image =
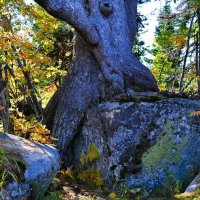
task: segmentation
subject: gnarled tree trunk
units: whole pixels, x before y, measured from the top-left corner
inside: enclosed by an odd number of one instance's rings
[[[62,95],[58,93],[60,98],[58,105],[53,108],[56,109],[52,134],[58,138],[58,146],[63,156],[70,156],[69,152],[65,155],[67,149],[75,136],[78,132],[83,121],[86,110],[91,106],[98,103],[101,99],[106,100],[118,94],[129,92],[136,88],[157,91],[157,84],[151,72],[132,55],[132,43],[137,27],[136,21],[137,7],[137,0],[46,0],[35,0],[49,12],[53,16],[69,23],[74,27],[76,32],[75,36],[73,61],[70,74],[65,81],[62,87]]]

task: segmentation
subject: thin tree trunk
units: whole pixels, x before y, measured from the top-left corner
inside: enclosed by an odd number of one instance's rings
[[[198,30],[197,35],[196,50],[196,74],[198,78],[197,78],[198,94],[199,98],[200,96],[200,9],[197,9],[197,14]]]
[[[19,63],[21,68],[22,66],[23,73],[27,82],[28,88],[31,92],[31,96],[27,96],[26,86],[22,85],[20,81],[16,80],[15,79],[16,77],[13,70],[12,70],[10,66],[6,65],[5,67],[13,78],[14,78],[15,82],[19,89],[22,94],[24,95],[28,105],[30,105],[32,109],[36,115],[39,121],[40,120],[42,119],[42,109],[41,105],[38,101],[36,96],[36,92],[33,85],[31,80],[30,75],[29,73],[23,70],[23,67],[20,60],[18,60],[18,65]]]
[[[21,61],[19,57],[18,57],[16,61],[17,61],[18,66],[21,68],[24,75],[24,77],[27,83],[28,88],[30,92],[30,97],[27,97],[27,101],[34,111],[36,115],[39,120],[42,120],[42,111],[43,111],[42,107],[41,102],[38,101],[36,96],[36,92],[37,92],[31,79],[30,74],[28,71],[24,70],[24,68],[26,65],[25,60]],[[11,45],[11,46],[14,51],[15,51],[16,55],[18,55],[16,48],[14,44]],[[9,28],[11,32],[13,32],[12,27],[13,26],[9,25]],[[21,88],[23,91],[23,95],[26,91],[26,89],[22,87]],[[7,21],[9,21],[12,19],[8,19],[6,16]],[[15,73],[10,74],[13,76],[14,74]],[[5,53],[7,53],[6,51]]]
[[[182,92],[184,92],[189,86],[195,78],[191,78],[185,86],[183,87]]]
[[[164,64],[163,64],[160,71],[158,79],[158,84],[160,84],[161,80],[162,73],[164,69]]]
[[[176,60],[176,64],[173,76],[173,80],[171,88],[171,91],[174,92],[175,90],[175,83],[177,80],[178,71],[178,67],[180,66],[181,61],[178,59]],[[177,59],[178,57],[179,58],[181,54],[181,50],[179,50],[178,53]]]
[[[22,71],[27,84],[28,88],[30,92],[30,98],[32,98],[28,101],[31,101],[30,105],[34,111],[38,119],[40,120],[42,119],[43,111],[41,103],[39,102],[36,96],[37,90],[36,92],[36,88],[35,88],[30,76],[30,73],[28,71],[24,70],[24,68],[26,65],[26,64],[25,60],[21,61],[20,58],[17,58],[17,63],[19,67],[20,67]],[[16,46],[12,45],[13,50],[16,52],[17,52],[15,47]]]
[[[3,124],[3,128],[5,133],[12,133],[13,131],[13,125],[12,120],[10,116],[9,107],[8,88],[7,81],[3,79],[2,72],[2,70],[0,70],[0,111],[1,117]]]
[[[190,26],[189,28],[187,40],[186,51],[184,58],[184,60],[182,72],[180,80],[179,93],[180,94],[182,93],[183,83],[184,75],[185,77],[186,64],[189,51],[189,47],[191,34],[192,27],[194,19],[194,18],[196,15],[196,13],[194,13],[191,19]]]

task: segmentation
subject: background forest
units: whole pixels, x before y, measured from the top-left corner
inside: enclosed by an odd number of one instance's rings
[[[0,132],[4,132],[14,134],[35,141],[43,143],[52,143],[55,139],[51,137],[49,128],[45,125],[45,116],[48,106],[48,102],[57,89],[62,83],[63,77],[68,75],[68,70],[72,60],[73,36],[73,28],[64,22],[56,19],[51,16],[42,8],[36,4],[28,3],[24,0],[0,0],[0,121]],[[144,27],[151,26],[151,22],[146,25],[146,17],[141,13],[137,14],[138,26],[137,35],[133,48],[133,52],[139,60],[149,67],[156,79],[160,90],[172,94],[178,94],[190,98],[199,99],[200,95],[200,4],[199,0],[178,0],[180,1],[165,0],[164,6],[160,7],[160,13],[158,19],[158,25],[155,30],[155,37],[151,48],[146,48],[143,36],[144,32]],[[145,4],[147,1],[139,0],[139,4]]]

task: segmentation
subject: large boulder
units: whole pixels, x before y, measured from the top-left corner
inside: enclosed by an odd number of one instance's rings
[[[200,117],[191,115],[191,113],[200,109],[200,101],[196,100],[180,99],[168,99],[151,102],[128,102],[124,103],[114,102],[108,102],[101,104],[97,107],[90,109],[86,114],[85,121],[80,132],[73,141],[71,151],[73,164],[78,165],[82,150],[86,151],[89,144],[94,143],[100,153],[100,157],[95,164],[100,170],[104,178],[108,183],[110,180],[117,181],[122,181],[132,188],[142,188],[149,192],[161,187],[166,188],[180,182],[183,188],[189,183],[200,170]]]
[[[9,155],[15,154],[17,153],[20,157],[26,168],[24,175],[24,180],[17,183],[17,182],[6,184],[2,190],[1,188],[0,195],[1,193],[0,199],[2,198],[6,200],[20,200],[28,198],[33,200],[38,198],[38,196],[44,193],[60,168],[60,157],[58,151],[54,147],[47,145],[41,144],[37,142],[32,142],[23,138],[13,135],[0,133],[0,149],[6,149],[6,151],[9,151]]]

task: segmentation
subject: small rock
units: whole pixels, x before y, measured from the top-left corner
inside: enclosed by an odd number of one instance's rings
[[[200,190],[200,174],[196,176],[186,189],[185,192],[185,193],[189,193],[197,191],[199,188]]]

